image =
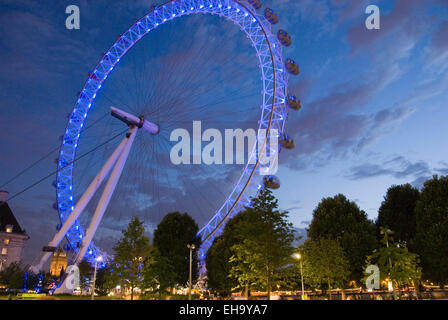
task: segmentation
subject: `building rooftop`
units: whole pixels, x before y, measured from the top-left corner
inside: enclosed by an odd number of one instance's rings
[[[0,202],[0,232],[7,232],[7,227],[12,227],[12,233],[23,234],[25,234],[25,230],[22,229],[10,208],[7,202]]]

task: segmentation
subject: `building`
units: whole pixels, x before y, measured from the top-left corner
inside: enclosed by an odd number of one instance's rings
[[[61,272],[66,270],[68,257],[67,252],[60,248],[53,253],[51,262],[50,267],[50,272],[52,276],[56,277],[60,277],[61,273]]]
[[[26,242],[30,238],[20,226],[9,206],[7,202],[9,193],[5,191],[0,191],[0,271],[12,263],[20,263],[21,261],[23,252]]]

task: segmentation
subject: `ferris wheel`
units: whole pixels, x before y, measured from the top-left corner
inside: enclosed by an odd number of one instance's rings
[[[55,183],[57,198],[56,206],[60,221],[57,232],[48,245],[49,249],[57,247],[65,237],[76,255],[75,264],[84,259],[94,261],[97,256],[105,254],[92,241],[108,207],[114,206],[114,197],[125,192],[117,192],[117,186],[124,185],[128,188],[127,201],[138,179],[143,186],[149,180],[154,181],[147,193],[151,193],[152,203],[163,196],[161,177],[165,174],[166,187],[186,178],[175,172],[175,168],[168,169],[157,167],[158,160],[169,152],[167,147],[156,148],[169,128],[199,116],[218,121],[234,120],[246,117],[255,118],[259,130],[264,129],[267,135],[257,137],[257,144],[248,154],[247,161],[237,175],[233,174],[224,179],[228,192],[215,210],[208,212],[208,217],[198,234],[202,242],[199,252],[201,272],[205,271],[205,256],[215,237],[222,233],[226,222],[251,204],[251,199],[264,187],[275,189],[280,187],[280,181],[274,176],[265,174],[268,168],[260,159],[265,155],[277,155],[281,148],[294,149],[294,141],[285,133],[289,110],[300,110],[301,103],[288,89],[288,76],[300,74],[297,62],[289,58],[284,60],[282,49],[291,45],[291,36],[284,30],[273,30],[279,19],[274,10],[267,8],[261,12],[262,5],[260,0],[173,0],[158,6],[154,6],[149,13],[134,23],[126,32],[122,34],[103,56],[95,69],[91,71],[68,119],[59,154],[57,179]],[[250,41],[252,53],[242,58],[241,63],[231,57],[221,64],[214,59],[204,59],[217,64],[223,70],[231,69],[224,63],[238,63],[227,77],[218,77],[213,89],[199,90],[190,69],[184,72],[184,78],[181,82],[178,76],[169,77],[180,64],[183,59],[171,60],[167,64],[173,71],[157,67],[157,63],[151,64],[150,71],[158,77],[154,84],[141,85],[140,79],[135,79],[136,85],[130,87],[128,79],[124,83],[111,76],[117,72],[122,75],[132,73],[132,68],[117,69],[146,36],[179,18],[199,14],[207,14],[220,17],[236,25]],[[224,100],[218,103],[232,104],[232,92],[221,88],[227,85],[226,81],[236,84],[238,76],[245,77],[245,61],[253,61],[254,56],[261,80],[258,84],[261,89],[260,106],[247,108],[244,103],[237,103],[238,107],[211,109],[204,104],[191,111],[181,105],[183,100],[192,105],[206,92],[223,90]],[[111,137],[106,142],[122,136],[122,141],[110,152],[104,151],[101,160],[96,159],[85,165],[83,170],[77,167],[80,147],[87,144],[88,116],[95,110],[106,110],[108,125],[104,125],[92,139],[97,142],[104,137]],[[114,94],[129,94],[132,90],[141,95],[142,91],[150,89],[141,100],[142,108],[135,108],[128,103],[116,105],[114,99],[104,96],[97,101],[110,81],[119,89],[110,85],[107,90]],[[94,209],[91,221],[87,225],[80,220],[80,216],[96,199],[98,204]],[[89,170],[97,173],[84,184],[76,182],[78,176]],[[52,252],[45,252],[35,269],[40,271]],[[271,148],[269,142],[274,131],[280,142],[280,147]],[[193,54],[192,68],[198,68],[204,63]],[[164,89],[172,95],[162,94],[156,98],[153,92]],[[164,52],[157,52],[155,62],[164,60]],[[133,71],[142,72],[143,66],[137,63]],[[94,123],[102,123],[106,116],[98,116]],[[129,164],[133,151],[135,154],[135,163]],[[194,51],[197,55],[206,50],[202,47]],[[158,106],[154,109],[155,104],[170,105],[169,109]],[[136,152],[137,141],[144,145]],[[150,174],[138,171],[143,169],[150,170]],[[216,45],[213,52],[222,51]],[[211,72],[210,80],[217,73]],[[219,29],[223,35],[226,30]],[[178,43],[188,40],[179,39]],[[108,108],[99,106],[108,104]],[[142,50],[149,50],[145,45]],[[183,185],[194,185],[187,182]]]

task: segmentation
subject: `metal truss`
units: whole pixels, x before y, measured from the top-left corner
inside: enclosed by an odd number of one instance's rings
[[[266,129],[269,135],[264,139],[260,139],[257,143],[262,143],[264,147],[260,154],[255,145],[246,166],[237,184],[223,205],[203,228],[198,233],[203,242],[199,252],[199,258],[201,262],[201,272],[205,271],[205,256],[215,237],[221,234],[227,220],[233,217],[245,207],[250,206],[251,196],[255,196],[262,186],[262,177],[260,172],[263,168],[259,160],[263,153],[273,155],[279,152],[279,148],[271,149],[268,143],[270,130],[275,128],[280,136],[285,133],[288,111],[286,104],[288,76],[285,67],[282,54],[282,47],[277,39],[271,32],[271,25],[262,15],[258,15],[252,7],[236,0],[173,0],[157,7],[130,27],[124,34],[119,37],[90,74],[77,100],[69,119],[63,139],[58,162],[58,170],[56,186],[58,212],[62,225],[74,209],[73,190],[73,165],[80,135],[89,111],[103,83],[129,49],[133,46],[144,36],[161,25],[182,16],[201,13],[216,15],[233,22],[244,32],[250,40],[255,50],[259,63],[263,85],[263,104],[261,108],[261,117],[259,121],[259,129]],[[85,234],[83,228],[77,220],[67,233],[67,239],[73,249],[77,251]],[[103,254],[92,242],[85,256],[92,262],[98,254]]]

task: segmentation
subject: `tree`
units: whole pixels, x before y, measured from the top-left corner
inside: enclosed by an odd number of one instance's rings
[[[174,279],[176,278],[174,267],[171,262],[167,257],[161,255],[157,248],[154,246],[152,246],[152,250],[153,259],[150,263],[150,266],[146,269],[145,276],[145,287],[159,293],[159,297],[161,296],[162,292],[171,287],[175,285]]]
[[[22,277],[23,280],[22,287],[27,289],[28,290],[36,290],[39,294],[43,289],[45,293],[45,291],[51,284],[54,280],[49,272],[46,273],[42,272],[36,274],[30,271],[29,270],[29,266],[26,266],[22,271],[23,276]]]
[[[243,240],[241,235],[239,235],[236,226],[240,224],[246,225],[250,223],[249,217],[243,212],[235,216],[226,223],[222,235],[215,239],[206,256],[207,276],[207,286],[213,291],[218,293],[223,296],[227,296],[231,294],[233,288],[237,287],[238,283],[235,278],[230,277],[230,272],[232,265],[230,259],[233,254],[231,249],[234,245],[239,243]]]
[[[247,242],[245,246],[243,243],[239,243],[232,246],[232,255],[229,261],[231,265],[229,276],[234,279],[235,279],[237,284],[232,290],[244,290],[244,296],[248,299],[249,295],[249,291],[251,287],[257,287],[257,281],[259,278],[259,270],[257,270],[257,261],[255,261],[260,259],[259,254],[251,251]],[[255,255],[255,254],[259,256],[255,257],[250,255]],[[269,293],[268,298],[269,300]]]
[[[107,296],[113,288],[115,288],[119,283],[119,279],[114,271],[113,265],[109,265],[102,268],[97,269],[97,274],[95,284],[95,293],[100,296]]]
[[[383,280],[389,279],[392,283],[394,291],[394,298],[397,299],[396,289],[406,285],[416,284],[420,279],[422,274],[421,269],[418,265],[419,261],[418,255],[410,252],[404,244],[396,243],[393,241],[391,229],[381,228],[381,233],[383,237],[381,241],[383,245],[379,250],[371,255],[367,259],[367,265],[378,265],[380,272],[380,278]]]
[[[145,258],[148,256],[150,248],[150,242],[148,237],[144,236],[145,230],[143,222],[136,217],[134,217],[131,221],[126,229],[122,231],[123,237],[119,240],[114,248],[113,247],[115,253],[114,258],[118,274],[119,274],[123,281],[123,286],[131,289],[131,301],[134,297],[134,290],[137,286],[141,285],[143,281],[144,263]]]
[[[24,286],[24,272],[20,267],[18,263],[11,263],[5,268],[0,272],[0,284],[5,285],[7,288],[12,289],[22,289]]]
[[[207,284],[209,288],[213,291],[217,292],[221,295],[226,296],[230,294],[232,290],[232,288],[236,286],[236,284],[232,284],[229,278],[230,271],[230,267],[229,260],[230,262],[231,253],[230,249],[232,245],[226,244],[226,240],[223,236],[219,236],[221,237],[216,238],[207,253],[206,259],[207,273]]]
[[[420,198],[416,206],[416,234],[412,246],[415,252],[419,254],[424,277],[443,286],[448,280],[448,176],[442,177],[434,176],[433,178],[425,182],[424,186],[421,192]]]
[[[172,288],[178,285],[186,286],[189,280],[189,250],[187,247],[188,244],[194,244],[198,249],[201,241],[197,235],[199,229],[197,224],[192,217],[186,213],[182,214],[178,212],[173,212],[166,215],[159,224],[154,232],[154,237],[153,244],[157,249],[164,261],[165,267],[172,271],[164,275],[170,277],[165,279],[168,285]],[[198,261],[197,254],[194,252],[193,257],[192,269],[193,282],[197,281],[198,268],[197,270]]]
[[[231,258],[232,267],[230,272],[231,276],[238,280],[240,287],[254,286],[266,290],[269,300],[272,288],[279,280],[277,270],[292,262],[292,254],[294,250],[292,243],[295,239],[293,225],[287,221],[288,213],[283,211],[278,211],[278,201],[272,194],[270,190],[266,188],[261,191],[257,198],[253,199],[251,208],[247,208],[243,214],[246,216],[244,220],[236,225],[237,233],[242,241],[234,245],[231,249],[233,254]]]
[[[303,261],[304,275],[312,287],[322,289],[327,288],[329,292],[329,298],[331,301],[331,289],[335,287],[344,287],[350,273],[350,269],[349,262],[345,255],[343,250],[338,241],[330,239],[321,238],[317,240],[307,240],[301,248]]]
[[[377,243],[374,223],[368,219],[366,213],[357,206],[355,202],[349,201],[343,194],[339,194],[332,198],[323,198],[316,208],[313,213],[313,218],[308,230],[308,238],[314,241],[322,239],[330,239],[337,240],[342,248],[346,258],[349,260],[350,280],[360,280],[363,274],[363,269],[366,257],[377,247]]]
[[[50,284],[51,276],[49,273],[43,273],[35,274],[29,271],[29,266],[26,266],[22,269],[18,263],[11,263],[5,268],[0,272],[0,285],[3,285],[10,289],[20,290],[24,289],[31,290],[46,289],[49,284]]]
[[[294,262],[285,266],[277,271],[277,275],[278,279],[277,285],[280,286],[280,290],[285,291],[296,291],[301,289],[301,274],[300,261],[294,258]]]
[[[81,294],[87,289],[90,283],[92,273],[93,269],[89,262],[88,261],[84,259],[78,264],[79,272],[79,282],[80,286]]]
[[[409,246],[416,231],[416,225],[415,208],[420,195],[419,190],[413,187],[409,184],[404,184],[406,185],[393,186],[389,188],[380,207],[376,224],[378,228],[383,227],[390,228],[394,233],[394,237],[396,241],[403,243]]]

